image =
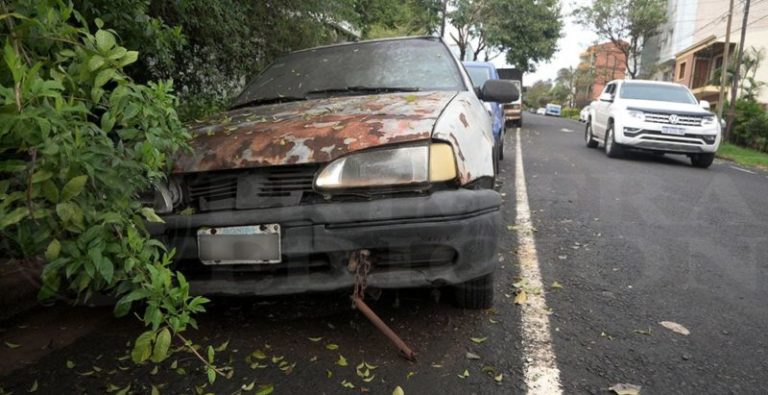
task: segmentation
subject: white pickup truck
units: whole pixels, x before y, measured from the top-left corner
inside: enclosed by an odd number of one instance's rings
[[[585,137],[587,147],[596,148],[600,142],[604,145],[607,156],[612,157],[620,156],[623,150],[627,148],[657,152],[688,155],[694,167],[706,168],[711,165],[721,140],[721,126],[716,116],[709,111],[709,103],[705,101],[699,102],[688,88],[679,84],[655,81],[633,80],[618,80],[608,83],[599,98],[591,104],[589,118],[586,124]]]

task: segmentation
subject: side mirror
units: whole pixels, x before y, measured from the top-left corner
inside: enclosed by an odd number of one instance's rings
[[[702,108],[709,111],[711,108],[710,102],[706,100],[701,100],[699,103],[701,107]]]
[[[520,96],[520,94],[515,84],[510,81],[504,80],[487,80],[482,87],[479,97],[481,100],[485,101],[501,103],[506,103],[518,100]]]
[[[614,100],[613,95],[612,95],[609,93],[604,93],[599,96],[599,100],[601,101],[608,102],[613,102]]]

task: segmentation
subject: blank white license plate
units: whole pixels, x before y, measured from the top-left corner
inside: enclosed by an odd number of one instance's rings
[[[201,228],[197,231],[198,249],[199,258],[204,265],[258,264],[276,264],[281,262],[281,240],[279,224],[265,224],[263,225],[211,228]]]
[[[676,127],[662,126],[662,133],[664,134],[675,135],[682,136],[680,135],[685,135],[685,130],[684,128]]]

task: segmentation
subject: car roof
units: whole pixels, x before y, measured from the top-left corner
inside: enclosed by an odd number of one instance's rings
[[[441,38],[433,36],[403,36],[401,37],[396,37],[375,39],[369,40],[357,41],[353,41],[341,43],[319,46],[298,50],[289,53],[297,53],[327,48],[340,47],[379,42],[394,41],[429,40],[427,41],[444,42]]]

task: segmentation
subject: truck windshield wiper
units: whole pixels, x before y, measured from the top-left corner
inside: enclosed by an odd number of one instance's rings
[[[349,87],[337,88],[331,88],[314,90],[307,92],[307,94],[352,93],[380,93],[403,92],[416,92],[420,90],[420,88],[414,87],[410,87],[372,86],[347,86]]]
[[[280,103],[296,101],[304,101],[309,99],[305,97],[293,96],[278,96],[276,97],[262,98],[251,100],[231,106],[230,110],[238,109],[239,108],[256,106],[276,103]]]

